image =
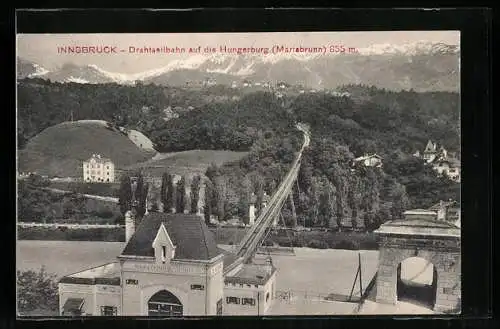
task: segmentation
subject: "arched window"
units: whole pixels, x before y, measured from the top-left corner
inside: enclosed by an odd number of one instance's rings
[[[159,316],[166,317],[183,316],[183,306],[179,299],[175,295],[170,292],[166,290],[161,290],[152,296],[148,302],[148,316]]]

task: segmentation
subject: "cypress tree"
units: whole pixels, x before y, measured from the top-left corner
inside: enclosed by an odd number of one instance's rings
[[[177,184],[177,190],[176,197],[177,195],[176,202],[176,212],[179,213],[184,213],[185,207],[185,195],[186,191],[185,186],[185,177],[182,177]]]
[[[118,194],[119,198],[119,201],[120,211],[123,217],[127,211],[131,209],[132,193],[130,178],[128,175],[123,175],[120,180],[120,185]]]

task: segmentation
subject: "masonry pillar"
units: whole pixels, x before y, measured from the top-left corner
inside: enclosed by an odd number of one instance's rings
[[[461,301],[461,272],[460,253],[449,253],[447,254],[441,254],[439,257],[438,278],[437,282],[436,301],[434,308],[435,311],[440,312],[452,312],[460,309]]]
[[[377,275],[376,298],[376,302],[380,303],[391,304],[396,304],[397,300],[397,271],[396,254],[395,256],[396,251],[389,248],[381,248],[379,254],[379,266]]]
[[[255,204],[252,202],[250,202],[249,207],[249,225],[254,225],[255,219]]]

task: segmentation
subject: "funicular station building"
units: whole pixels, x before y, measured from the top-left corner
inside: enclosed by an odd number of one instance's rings
[[[165,317],[188,316],[243,315],[263,315],[268,312],[273,302],[276,276],[276,269],[270,260],[262,264],[240,264],[226,274],[224,269],[234,261],[234,256],[218,247],[212,234],[200,216],[189,214],[174,214],[154,212],[145,215],[135,229],[135,221],[134,211],[129,211],[126,216],[126,245],[115,262],[89,269],[63,277],[59,283],[60,314],[64,316],[160,316]]]

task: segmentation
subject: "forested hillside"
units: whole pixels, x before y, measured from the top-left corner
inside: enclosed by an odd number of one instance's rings
[[[168,117],[164,110],[170,107],[175,114],[181,114],[215,101],[222,101],[230,99],[235,95],[235,91],[227,87],[215,86],[195,91],[165,86],[147,85],[140,84],[133,86],[120,85],[115,83],[103,84],[55,83],[40,79],[24,79],[18,81],[17,91],[18,107],[18,141],[21,148],[26,144],[27,140],[49,127],[65,121],[90,119],[108,121],[124,127],[136,129],[148,135],[156,129],[163,127],[164,119]]]
[[[342,226],[361,226],[376,227],[380,221],[399,216],[407,207],[428,207],[442,199],[459,199],[460,185],[438,176],[419,160],[410,155],[417,150],[422,151],[429,138],[460,156],[460,99],[458,93],[438,92],[419,93],[412,91],[395,92],[359,85],[347,85],[340,89],[350,95],[341,97],[321,92],[300,94],[283,92],[283,98],[269,92],[244,93],[240,90],[217,86],[204,89],[175,88],[151,85],[124,86],[115,84],[94,85],[49,83],[41,80],[22,80],[18,87],[19,109],[19,127],[18,134],[21,146],[30,138],[47,127],[71,119],[100,119],[143,132],[154,142],[159,152],[179,151],[193,149],[220,149],[251,152],[240,161],[220,167],[211,167],[207,173],[212,183],[212,192],[225,204],[218,204],[214,196],[211,212],[226,217],[232,214],[244,215],[249,195],[254,192],[260,198],[264,191],[270,194],[281,179],[301,142],[301,135],[294,127],[296,121],[309,124],[313,140],[305,153],[293,202],[289,202],[284,210],[284,217],[293,224],[337,227]],[[383,157],[383,167],[353,170],[350,160],[366,153],[376,153]],[[167,108],[176,112],[177,117],[165,118]]]

